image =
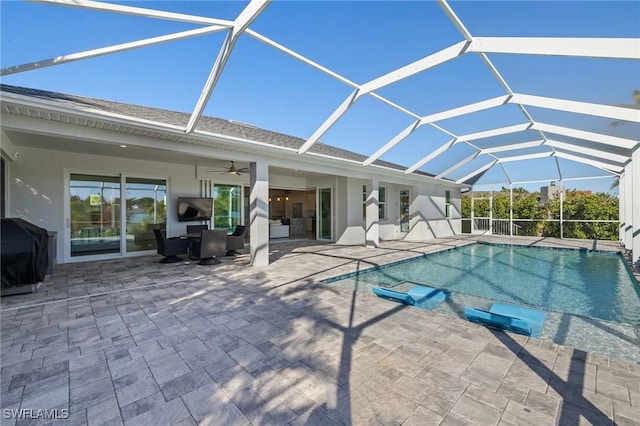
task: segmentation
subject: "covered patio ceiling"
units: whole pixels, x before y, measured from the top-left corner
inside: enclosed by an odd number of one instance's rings
[[[187,39],[216,35],[217,48],[196,52],[213,62],[201,86],[188,122],[182,129],[185,134],[198,135],[200,118],[213,112],[235,120],[234,112],[225,109],[231,80],[224,77],[239,71],[233,58],[242,58],[247,48],[247,38],[261,42],[282,56],[294,59],[317,78],[320,74],[330,89],[331,95],[319,102],[313,87],[302,85],[309,93],[306,103],[321,103],[324,108],[303,109],[302,114],[314,114],[306,126],[311,132],[296,135],[306,140],[297,153],[304,156],[313,145],[321,141],[367,155],[361,166],[368,167],[378,158],[405,165],[405,174],[420,170],[457,183],[472,185],[491,181],[513,183],[540,178],[555,180],[578,176],[620,176],[640,143],[640,93],[633,91],[640,87],[640,42],[637,15],[632,20],[629,36],[596,37],[603,30],[591,27],[593,36],[546,36],[563,33],[561,28],[545,27],[538,37],[534,21],[526,32],[534,36],[490,36],[472,31],[484,17],[470,15],[467,3],[417,2],[416,13],[431,12],[423,17],[425,26],[447,24],[450,30],[437,35],[438,43],[415,44],[413,60],[394,66],[394,61],[371,68],[388,70],[372,76],[360,71],[361,78],[349,78],[340,61],[327,58],[325,62],[312,59],[313,49],[301,48],[311,54],[303,54],[295,47],[322,41],[312,37],[307,41],[304,25],[310,17],[287,16],[287,20],[299,30],[300,40],[290,39],[290,46],[275,39],[288,39],[272,27],[274,14],[286,11],[286,5],[260,0],[245,3],[232,18],[199,15],[103,2],[58,0],[42,0],[38,2],[102,12],[190,24],[195,28],[7,66],[1,72],[4,82],[23,84],[18,76],[55,66],[64,69],[64,64]],[[576,80],[586,94],[584,98],[566,98],[561,78],[556,86],[534,91],[546,84],[542,79],[528,92],[526,83],[547,72],[552,63],[565,81]],[[606,92],[611,86],[597,80],[602,67],[616,69],[628,91],[615,96],[630,98],[613,104]],[[498,20],[518,20],[508,14],[508,6],[481,2],[474,7],[490,9]],[[447,97],[434,98],[428,89],[433,82],[446,84],[450,89]],[[401,16],[388,16],[388,32],[406,30]],[[384,131],[369,116],[375,108],[389,115]],[[531,72],[534,62],[518,62],[521,57],[551,59],[541,68]],[[264,122],[255,124],[294,135],[296,129],[272,128],[268,113]],[[366,2],[362,5],[360,19],[367,20],[367,8],[379,6]],[[457,66],[469,69],[469,73],[451,72],[451,79],[442,78]],[[535,2],[527,7],[554,8],[553,3]],[[268,79],[271,75],[259,71],[252,73],[255,79]],[[175,76],[174,84],[181,85],[187,74]],[[566,60],[580,72],[571,76]],[[317,3],[309,8],[329,7],[332,3]],[[361,49],[382,48],[364,43]],[[304,10],[304,4],[295,4],[294,10]],[[380,59],[383,63],[388,52],[380,52]],[[604,11],[614,6],[601,2]],[[355,146],[353,140],[365,140],[363,144]],[[584,166],[579,172],[574,172],[576,164]],[[379,40],[371,39],[371,44],[385,44]],[[463,19],[458,8],[470,16]],[[604,102],[590,101],[600,97]]]

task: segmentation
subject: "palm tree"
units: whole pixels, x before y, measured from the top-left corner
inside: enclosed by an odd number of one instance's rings
[[[640,90],[633,90],[632,95],[632,99],[634,103],[630,104],[623,104],[617,106],[628,108],[635,109],[640,109]],[[611,123],[610,124],[610,125],[615,127],[622,124],[626,123],[626,121],[622,120],[618,120]]]

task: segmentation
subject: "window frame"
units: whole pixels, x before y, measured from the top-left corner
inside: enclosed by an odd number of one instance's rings
[[[380,186],[378,189],[378,220],[387,220],[386,192],[386,187]],[[366,183],[362,185],[363,191],[362,190],[363,210],[363,220],[366,220],[366,204],[368,195]],[[384,197],[383,201],[381,199]]]

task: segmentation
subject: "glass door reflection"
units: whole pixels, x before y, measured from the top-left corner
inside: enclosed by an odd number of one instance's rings
[[[71,256],[83,256],[105,254],[120,253],[121,206],[120,185],[120,178],[116,176],[103,176],[80,174],[70,174],[70,232]]]
[[[319,222],[318,237],[319,239],[328,240],[332,240],[332,188],[322,188],[318,189],[319,211]]]
[[[157,246],[155,237],[153,229],[166,229],[166,181],[162,179],[151,179],[131,177],[127,177],[125,185],[126,193],[126,252],[132,252],[150,250],[155,250]]]
[[[410,224],[410,194],[408,190],[400,190],[399,194],[400,196],[400,232],[404,233],[409,232]]]

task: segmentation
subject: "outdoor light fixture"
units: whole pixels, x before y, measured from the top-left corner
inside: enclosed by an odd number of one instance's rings
[[[278,195],[277,200],[278,202],[282,200],[280,198]]]

